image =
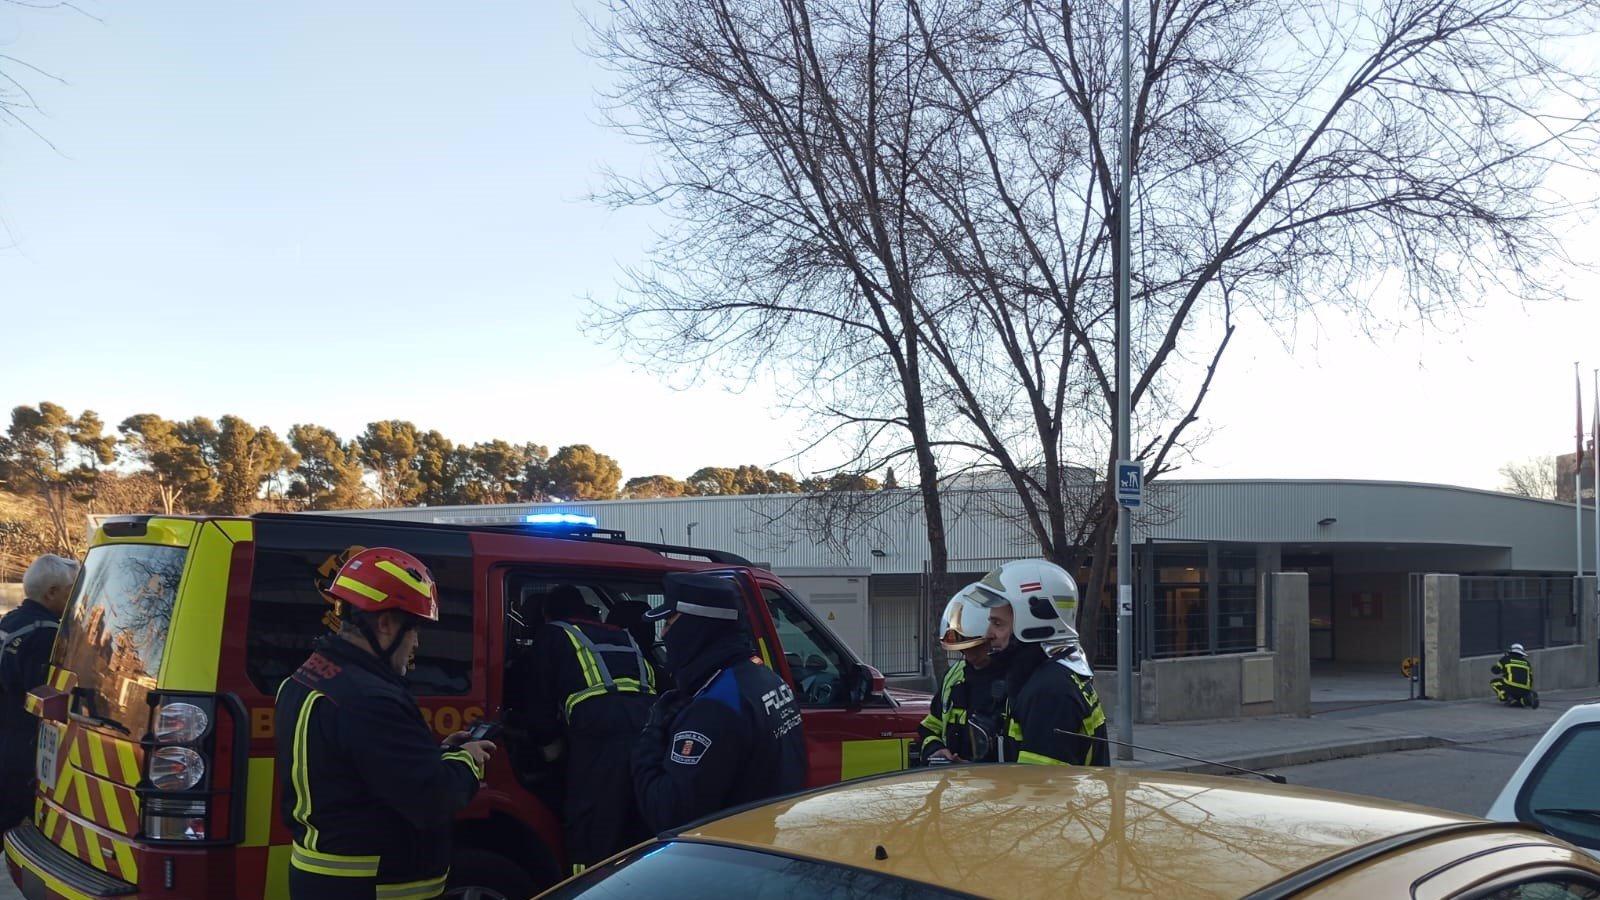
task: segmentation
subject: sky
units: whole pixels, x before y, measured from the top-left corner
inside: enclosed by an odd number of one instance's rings
[[[369,420],[403,417],[462,442],[500,437],[549,445],[587,442],[619,459],[626,475],[686,474],[703,465],[779,464],[801,446],[798,423],[783,417],[773,390],[761,385],[736,393],[713,381],[676,391],[578,330],[590,296],[612,296],[624,266],[641,262],[657,221],[650,212],[610,212],[585,199],[604,166],[636,171],[649,155],[600,125],[595,94],[606,75],[583,54],[584,24],[571,3],[337,4],[284,0],[271,4],[88,3],[89,15],[0,3],[0,49],[66,81],[28,80],[44,112],[30,121],[44,137],[0,126],[0,407],[46,400],[99,412],[109,425],[142,410],[173,417],[234,413],[279,430],[311,420],[351,437]],[[1364,337],[1338,318],[1303,326],[1291,342],[1249,326],[1237,336],[1202,416],[1211,433],[1182,476],[1390,478],[1494,488],[1506,460],[1571,451],[1574,427],[1572,362],[1582,359],[1586,409],[1600,357],[1600,302],[1529,306],[1502,296],[1458,321]],[[1600,231],[1573,244],[1577,257],[1600,264]],[[1592,298],[1600,280],[1577,288]]]

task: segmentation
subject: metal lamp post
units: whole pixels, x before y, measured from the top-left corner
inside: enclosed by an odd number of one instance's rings
[[[1129,349],[1130,267],[1131,105],[1131,0],[1122,0],[1122,76],[1120,135],[1121,181],[1118,197],[1118,256],[1116,369],[1117,373],[1117,459],[1131,459],[1130,420],[1131,395]],[[1117,662],[1118,666],[1117,757],[1123,760],[1132,760],[1134,692],[1133,665],[1133,623],[1131,559],[1132,511],[1119,503],[1117,517]]]

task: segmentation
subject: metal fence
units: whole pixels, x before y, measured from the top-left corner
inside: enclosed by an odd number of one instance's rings
[[[888,676],[921,675],[921,598],[916,595],[891,595],[873,597],[870,606],[870,663]]]
[[[1516,576],[1461,576],[1460,581],[1460,641],[1462,657],[1501,654],[1511,643],[1520,643],[1528,650],[1574,645],[1579,641],[1579,602],[1572,577]]]

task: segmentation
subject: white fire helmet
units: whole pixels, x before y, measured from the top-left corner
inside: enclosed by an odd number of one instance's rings
[[[972,649],[985,643],[988,620],[988,609],[966,595],[976,587],[970,584],[949,601],[941,617],[940,630],[940,645],[946,649],[953,651]]]
[[[1061,567],[1041,559],[1025,559],[1008,562],[991,571],[980,581],[964,590],[958,597],[973,599],[988,609],[1008,603],[1013,611],[1013,635],[1022,642],[1045,644],[1078,644],[1078,636],[1075,626],[1079,600],[1078,588],[1073,578]]]
[[[1512,653],[1520,655],[1525,655],[1525,649],[1521,643],[1513,643],[1508,650]]]

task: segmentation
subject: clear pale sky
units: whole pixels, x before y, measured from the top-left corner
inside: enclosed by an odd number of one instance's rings
[[[47,115],[33,121],[55,149],[14,126],[0,130],[0,408],[45,400],[98,410],[111,426],[137,410],[178,417],[234,413],[280,430],[311,420],[350,436],[370,419],[404,417],[463,442],[498,437],[552,445],[586,441],[619,458],[627,475],[684,474],[703,464],[775,463],[797,448],[794,424],[777,418],[771,396],[759,388],[736,396],[714,385],[674,392],[577,333],[586,295],[611,293],[621,265],[640,260],[653,220],[641,213],[610,214],[582,199],[605,163],[628,171],[645,156],[597,124],[593,91],[604,75],[581,54],[582,23],[570,3],[335,4],[286,0],[270,4],[89,4],[100,18],[0,4],[0,48],[69,82],[29,81]],[[1533,454],[1569,452],[1573,444],[1572,361],[1584,359],[1585,409],[1600,356],[1600,302],[1528,307],[1503,297],[1445,331],[1413,329],[1372,341],[1334,318],[1304,329],[1290,348],[1266,333],[1240,333],[1203,416],[1216,432],[1184,475],[1392,478],[1496,487],[1501,463]],[[1572,245],[1579,258],[1600,262],[1595,229]]]

